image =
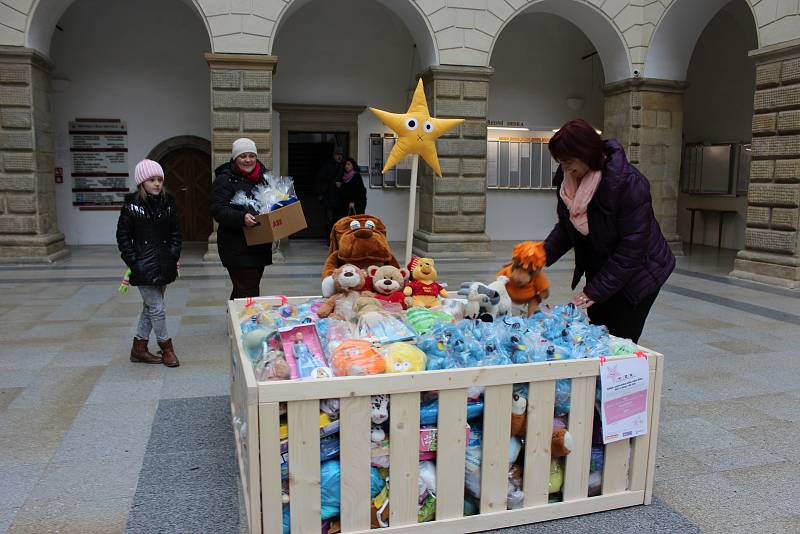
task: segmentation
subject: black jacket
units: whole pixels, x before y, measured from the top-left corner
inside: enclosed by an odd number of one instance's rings
[[[322,199],[323,203],[330,207],[335,209],[339,203],[340,199],[339,191],[335,186],[335,181],[340,181],[343,173],[343,163],[336,162],[332,157],[320,167],[315,176],[315,193]]]
[[[365,213],[367,201],[367,194],[362,177],[357,171],[348,183],[342,182],[342,186],[339,190],[339,209],[343,216],[347,215],[350,201],[354,203],[355,213],[360,214]]]
[[[571,248],[575,247],[575,267],[572,283],[573,290],[585,273],[588,281],[583,293],[596,302],[603,302],[620,292],[634,305],[661,288],[675,267],[676,260],[661,230],[653,211],[649,182],[627,159],[621,145],[615,140],[605,140],[604,147],[606,157],[601,180],[587,210],[589,234],[584,238],[570,221],[568,209],[558,193],[557,215],[558,221],[544,243],[548,267]],[[563,173],[560,166],[553,182],[559,190],[563,179]]]
[[[244,226],[244,216],[249,210],[243,206],[230,204],[234,196],[239,191],[244,191],[248,196],[252,196],[253,189],[260,183],[266,183],[263,178],[257,183],[241,175],[231,161],[218,167],[215,171],[216,178],[213,184],[211,206],[212,215],[219,225],[217,231],[217,242],[218,252],[223,265],[227,268],[248,267],[261,267],[272,264],[272,243],[251,246],[247,245],[243,230]],[[249,213],[256,215],[252,208]],[[267,168],[259,162],[263,170]]]
[[[137,192],[125,195],[125,203],[120,212],[116,234],[117,243],[123,260],[131,270],[130,284],[135,286],[144,285],[164,286],[172,282],[177,278],[177,263],[180,257],[182,243],[178,215],[174,198],[165,192],[157,196],[148,195],[144,201]]]

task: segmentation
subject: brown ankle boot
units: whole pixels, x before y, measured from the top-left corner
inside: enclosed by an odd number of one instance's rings
[[[148,339],[140,339],[135,337],[133,343],[130,354],[130,361],[139,363],[158,364],[162,363],[162,358],[149,352],[148,347]]]
[[[174,351],[171,338],[163,342],[159,341],[158,343],[159,347],[163,350],[159,351],[162,356],[163,364],[169,367],[175,367],[179,366],[179,361]]]

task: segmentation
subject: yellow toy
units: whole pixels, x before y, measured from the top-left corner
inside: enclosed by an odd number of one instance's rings
[[[396,133],[398,140],[391,152],[382,172],[385,173],[394,166],[406,156],[412,154],[419,154],[428,164],[438,176],[442,176],[441,170],[436,151],[435,140],[443,134],[462,123],[465,119],[443,119],[431,117],[429,111],[422,81],[419,79],[412,101],[406,113],[402,114],[388,112],[374,108],[369,108],[382,122]]]
[[[404,294],[408,297],[412,297],[411,307],[424,307],[431,308],[439,305],[438,296],[447,297],[448,293],[441,284],[437,283],[438,272],[435,267],[434,260],[429,258],[425,258],[413,257],[408,266],[412,279],[408,284],[404,290]]]
[[[426,354],[415,346],[405,342],[395,342],[384,347],[384,359],[386,364],[386,368],[385,372],[389,373],[408,372],[424,371],[426,367]]]

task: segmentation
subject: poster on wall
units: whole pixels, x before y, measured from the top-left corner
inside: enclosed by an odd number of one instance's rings
[[[127,124],[119,119],[96,119],[76,119],[69,122],[70,149],[72,164],[72,181],[73,205],[85,209],[105,209],[123,206],[124,194],[128,193]]]

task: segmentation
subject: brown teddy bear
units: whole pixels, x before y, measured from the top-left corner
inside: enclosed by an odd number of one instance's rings
[[[334,286],[331,276],[334,270],[345,264],[351,264],[362,269],[366,269],[371,265],[390,265],[400,267],[389,245],[385,225],[378,217],[363,214],[344,217],[335,223],[331,232],[329,254],[322,270],[322,295],[327,298],[333,294]],[[366,289],[370,289],[369,283]]]
[[[400,304],[404,310],[411,304],[411,298],[406,297],[403,291],[408,280],[409,274],[406,269],[398,268],[390,265],[378,266],[373,265],[368,268],[367,272],[372,281],[372,289],[375,298],[384,301]]]
[[[367,276],[364,270],[350,264],[345,264],[334,271],[331,276],[334,286],[334,292],[322,305],[317,312],[317,315],[322,318],[330,316],[334,311],[338,300],[346,297],[358,297],[364,286]]]
[[[517,307],[526,308],[528,315],[532,315],[538,308],[539,304],[549,296],[549,281],[542,271],[546,263],[546,253],[542,242],[528,242],[518,243],[512,251],[512,262],[504,266],[497,274],[498,278],[507,277],[505,288],[511,300]]]
[[[429,258],[425,258],[413,257],[408,266],[411,273],[412,281],[410,281],[404,290],[405,295],[412,298],[411,306],[425,307],[429,308],[437,306],[439,303],[438,296],[447,297],[447,292],[441,284],[437,283],[438,272],[435,267],[434,260]]]

